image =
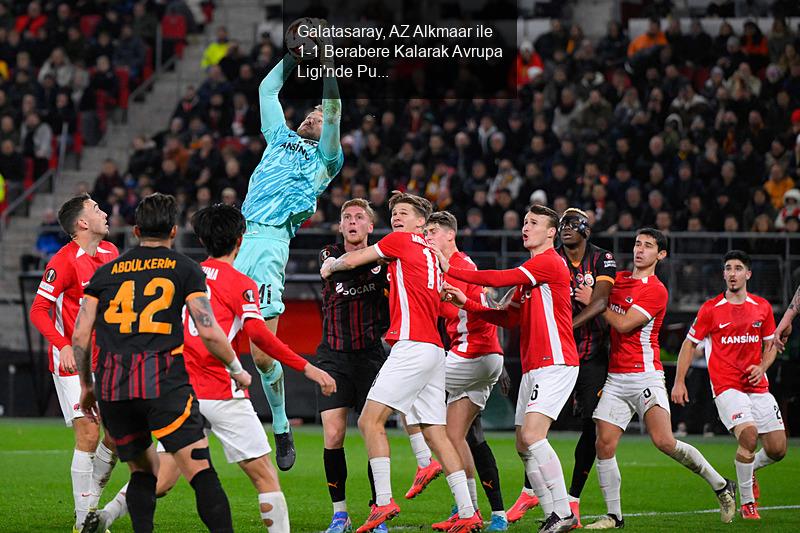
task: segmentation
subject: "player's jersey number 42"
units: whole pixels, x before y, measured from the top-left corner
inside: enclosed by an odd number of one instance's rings
[[[175,286],[171,280],[163,277],[157,277],[150,280],[144,287],[143,297],[157,297],[148,303],[140,313],[135,312],[135,282],[131,280],[123,282],[104,314],[105,321],[109,324],[118,324],[120,334],[133,334],[133,325],[138,322],[137,327],[137,333],[158,334],[170,335],[172,331],[172,324],[165,322],[158,322],[153,318],[158,312],[166,310],[171,306],[175,292]]]

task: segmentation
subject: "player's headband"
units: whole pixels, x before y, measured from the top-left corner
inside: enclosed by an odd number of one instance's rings
[[[563,213],[559,226],[559,232],[563,231],[564,228],[569,228],[579,233],[584,239],[588,239],[588,232],[590,228],[590,225],[588,217],[584,211],[574,208],[569,208]]]

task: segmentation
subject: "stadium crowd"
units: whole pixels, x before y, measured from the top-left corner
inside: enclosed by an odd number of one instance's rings
[[[9,1],[0,1],[0,212],[49,168],[56,166],[61,132],[67,130],[67,149],[79,154],[82,146],[97,144],[104,132],[107,119],[114,108],[127,108],[128,93],[150,75],[159,24],[165,15],[179,14],[185,22],[188,31],[199,31],[195,16],[185,1],[156,2],[152,0],[127,1],[59,0]],[[174,48],[165,43],[165,50],[171,52]]]
[[[722,24],[719,35],[709,36],[697,22],[684,34],[675,20],[662,32],[654,19],[647,32],[630,42],[618,23],[610,22],[607,34],[597,42],[584,38],[580,26],[553,19],[550,30],[532,42],[522,42],[516,64],[519,99],[390,102],[366,97],[345,102],[342,125],[345,165],[326,194],[309,225],[326,227],[336,223],[342,203],[355,196],[369,199],[386,225],[388,195],[394,188],[424,195],[439,208],[453,212],[467,233],[483,229],[519,229],[521,210],[532,201],[551,205],[560,213],[569,206],[579,206],[593,217],[596,230],[623,231],[650,224],[664,231],[797,231],[800,226],[800,191],[795,187],[800,163],[800,40],[779,17],[767,36],[749,22],[741,35],[734,34],[729,24]],[[265,148],[259,130],[257,90],[260,80],[280,56],[268,34],[248,52],[229,39],[223,27],[203,58],[209,74],[201,86],[187,88],[166,129],[152,138],[136,138],[127,169],[118,169],[110,160],[95,183],[93,194],[119,225],[129,224],[137,199],[154,191],[178,194],[185,216],[215,201],[238,205],[246,195],[248,179]],[[286,120],[294,126],[314,102],[291,102],[286,107]]]

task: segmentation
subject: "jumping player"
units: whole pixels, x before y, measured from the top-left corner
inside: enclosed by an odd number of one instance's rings
[[[384,292],[388,290],[387,267],[376,262],[368,264],[348,272],[339,272],[323,282],[323,336],[317,351],[318,365],[329,372],[337,382],[337,392],[331,396],[318,398],[318,405],[323,427],[324,443],[323,460],[328,488],[333,507],[333,516],[326,533],[344,533],[352,527],[346,504],[347,465],[344,448],[348,413],[351,408],[360,413],[366,401],[368,391],[387,356],[381,339],[389,327],[388,301]],[[330,257],[336,258],[348,252],[367,248],[369,236],[373,230],[375,215],[367,200],[353,199],[344,203],[341,208],[339,230],[343,237],[343,243],[325,246],[320,253],[320,266]]]
[[[359,427],[364,437],[374,478],[377,503],[367,520],[357,531],[361,533],[372,530],[401,511],[392,498],[389,447],[384,425],[394,409],[404,414],[409,424],[419,424],[428,443],[441,462],[458,507],[459,518],[448,531],[459,532],[481,529],[482,521],[472,504],[461,459],[446,434],[445,373],[445,356],[437,326],[437,320],[442,280],[435,254],[421,233],[432,208],[428,199],[396,191],[389,202],[393,232],[372,246],[347,253],[338,258],[329,258],[322,264],[321,275],[326,279],[337,272],[351,269],[383,259],[390,262],[388,274],[390,283],[390,327],[385,339],[394,346],[367,395],[367,400],[359,420]]]
[[[750,258],[744,251],[732,250],[725,254],[723,274],[727,291],[704,303],[681,348],[672,395],[673,402],[682,406],[689,401],[685,380],[696,346],[702,343],[708,364],[709,376],[720,419],[736,438],[739,446],[736,453],[735,465],[740,496],[741,515],[745,519],[759,519],[754,471],[782,459],[786,452],[787,442],[784,423],[777,402],[769,390],[766,372],[775,359],[777,351],[773,342],[775,325],[772,307],[766,300],[747,291],[747,281],[752,277]],[[759,437],[764,447],[756,453]]]
[[[48,262],[30,311],[31,322],[48,341],[49,367],[66,425],[73,428],[75,439],[71,470],[75,517],[74,532],[82,529],[87,513],[97,507],[103,490],[117,461],[113,443],[107,434],[100,442],[99,426],[86,418],[80,408],[80,382],[77,374],[71,339],[84,289],[98,268],[119,256],[117,249],[113,244],[103,240],[108,233],[107,215],[87,193],[72,198],[64,203],[58,213],[59,222],[65,233],[71,237],[71,242],[60,249]],[[97,352],[92,350],[93,364],[96,364]]]
[[[726,523],[731,521],[735,512],[735,484],[718,473],[696,448],[672,437],[669,402],[666,390],[658,337],[666,310],[668,298],[667,289],[655,275],[656,265],[667,256],[667,239],[660,231],[645,227],[637,232],[634,247],[634,270],[618,272],[604,316],[611,328],[611,348],[608,376],[593,416],[597,424],[597,471],[600,488],[606,502],[608,514],[589,525],[585,529],[611,529],[624,527],[620,495],[621,477],[615,455],[619,440],[635,412],[644,423],[655,446],[661,451],[703,478],[713,489],[719,501],[722,521]]]
[[[452,277],[470,283],[496,287],[517,286],[509,306],[504,309],[490,309],[469,299],[457,288],[446,285],[447,299],[489,322],[508,328],[519,325],[523,376],[516,409],[517,448],[531,483],[538,496],[546,516],[539,533],[567,531],[577,525],[577,518],[571,511],[560,460],[547,439],[548,431],[571,394],[578,376],[578,356],[573,335],[570,295],[570,274],[564,260],[553,248],[560,220],[554,210],[534,204],[526,215],[522,231],[523,244],[532,257],[517,269],[476,271],[451,267],[444,255],[438,252],[443,269]]]
[[[182,355],[184,343],[182,309],[185,304],[207,349],[226,365],[239,389],[250,385],[250,376],[242,367],[222,330],[215,320],[206,292],[205,274],[195,262],[171,249],[177,230],[177,205],[174,197],[157,193],[143,199],[136,210],[134,234],[140,241],[138,246],[98,270],[86,288],[73,335],[73,346],[81,384],[81,409],[96,422],[100,414],[121,458],[132,471],[125,498],[136,533],[153,531],[158,460],[151,434],[174,456],[181,471],[195,491],[198,515],[211,532],[233,532],[229,502],[210,461],[210,456],[196,397],[189,382]],[[92,376],[89,351],[96,322],[99,353],[96,375]]]
[[[257,283],[261,314],[274,334],[277,330],[278,320],[285,308],[282,299],[290,241],[298,229],[315,211],[318,198],[342,167],[344,158],[340,143],[341,106],[336,78],[324,76],[322,104],[309,113],[295,132],[287,128],[278,93],[298,62],[293,55],[288,54],[266,75],[259,88],[261,131],[268,143],[261,160],[251,176],[242,210],[247,222],[247,229],[241,249],[234,265],[236,269],[253,279]],[[276,446],[276,463],[281,470],[291,469],[296,457],[290,426],[286,415],[282,366],[251,343],[252,352],[272,414]]]

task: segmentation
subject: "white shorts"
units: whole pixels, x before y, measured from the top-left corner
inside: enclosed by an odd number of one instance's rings
[[[515,415],[515,426],[523,426],[525,415],[532,412],[544,414],[553,420],[556,420],[571,394],[576,383],[579,371],[579,366],[553,365],[528,371],[522,377],[519,389]]]
[[[407,423],[411,425],[421,424],[446,425],[445,374],[445,353],[441,347],[428,343],[406,340],[395,343],[367,395],[367,399],[380,403],[405,414]]]
[[[756,425],[759,434],[785,430],[784,422],[778,405],[772,393],[747,393],[733,389],[728,389],[716,397],[715,401],[720,418],[728,431],[732,431],[734,427],[746,423],[752,423]]]
[[[466,397],[483,411],[493,387],[501,375],[503,368],[503,356],[499,354],[490,354],[474,358],[467,358],[450,351],[447,356],[445,364],[445,387],[448,394],[448,404]]]
[[[645,414],[651,407],[660,406],[670,414],[669,398],[666,390],[663,371],[652,371],[633,373],[609,373],[601,393],[600,399],[593,415],[593,419],[607,422],[619,427],[624,431],[635,413],[643,420]]]
[[[65,376],[60,376],[56,373],[52,374],[57,395],[64,419],[67,427],[73,427],[73,419],[85,417],[80,407],[80,401],[81,389],[79,375]]]
[[[221,441],[226,458],[229,463],[237,463],[244,460],[257,458],[270,453],[271,449],[264,429],[248,398],[223,400],[199,400],[199,411],[210,423],[212,433]]]

